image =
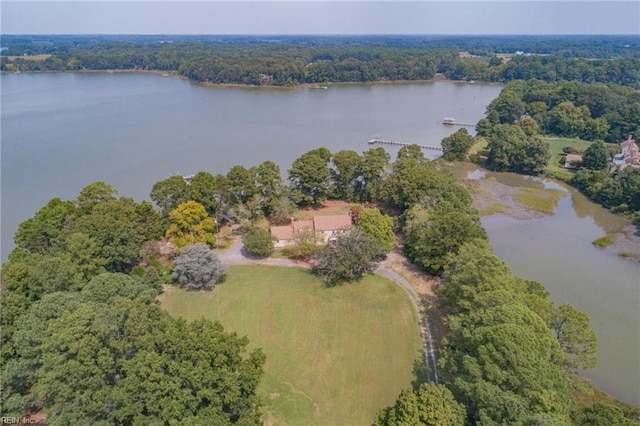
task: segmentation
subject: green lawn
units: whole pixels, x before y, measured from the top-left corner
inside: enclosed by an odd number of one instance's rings
[[[264,419],[267,424],[314,425],[369,425],[378,410],[392,404],[401,390],[410,386],[413,376],[413,362],[421,358],[421,345],[415,309],[409,297],[401,287],[381,277],[369,275],[360,283],[327,289],[305,269],[267,266],[231,266],[225,282],[210,292],[191,292],[175,289],[164,295],[162,305],[170,314],[190,320],[199,318],[220,319],[226,330],[249,336],[252,346],[262,347],[267,356],[266,373],[259,389],[267,407]]]
[[[547,171],[554,176],[563,179],[571,179],[574,172],[559,165],[560,157],[564,154],[562,150],[565,146],[570,146],[582,151],[586,150],[592,142],[579,139],[578,139],[548,137],[544,139],[549,142],[550,147],[549,152],[551,153],[551,157],[547,167]]]

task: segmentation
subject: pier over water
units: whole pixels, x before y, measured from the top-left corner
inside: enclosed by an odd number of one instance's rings
[[[396,145],[403,146],[416,145],[421,148],[424,149],[443,151],[442,147],[438,145],[429,145],[409,143],[390,140],[380,139],[375,138],[368,141],[369,144],[381,144]]]

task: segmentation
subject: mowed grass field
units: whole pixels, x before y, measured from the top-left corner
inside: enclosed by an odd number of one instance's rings
[[[162,306],[172,315],[191,320],[200,318],[219,319],[226,329],[249,337],[252,347],[261,347],[267,355],[265,375],[259,390],[266,406],[264,419],[267,424],[290,425],[370,425],[379,410],[393,404],[400,391],[412,385],[414,361],[421,359],[421,344],[415,309],[408,295],[400,286],[379,276],[368,276],[362,282],[328,289],[306,269],[298,268],[254,265],[229,267],[225,282],[209,292],[190,292],[180,289],[172,289],[162,296]]]
[[[551,157],[549,161],[547,170],[552,172],[556,176],[566,179],[571,179],[575,171],[573,171],[566,169],[559,164],[560,157],[564,154],[562,150],[564,147],[569,146],[584,151],[590,146],[592,142],[578,139],[562,138],[552,138],[548,137],[543,139],[549,142],[550,148],[549,150]]]

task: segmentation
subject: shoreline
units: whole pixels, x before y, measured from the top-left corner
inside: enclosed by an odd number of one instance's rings
[[[174,77],[188,81],[194,84],[206,87],[231,88],[281,89],[289,90],[304,89],[322,89],[334,86],[371,85],[393,85],[424,84],[445,82],[443,83],[470,84],[467,80],[455,80],[449,79],[441,75],[437,75],[432,79],[408,80],[380,80],[361,82],[356,81],[346,82],[299,83],[294,85],[285,86],[273,85],[258,85],[239,83],[224,83],[202,82],[192,80],[178,73],[178,71],[149,70],[135,69],[83,69],[81,70],[45,70],[23,71],[16,72],[12,71],[0,71],[0,75],[5,74],[47,74],[70,73],[88,74],[101,73],[107,74],[120,73],[146,74],[159,75],[167,77]],[[473,84],[488,85],[496,85],[505,84],[498,82],[491,82],[477,81]]]

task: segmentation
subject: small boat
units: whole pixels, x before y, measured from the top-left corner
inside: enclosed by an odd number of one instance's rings
[[[445,125],[454,125],[456,121],[455,118],[451,117],[444,117],[443,122],[441,122]]]

